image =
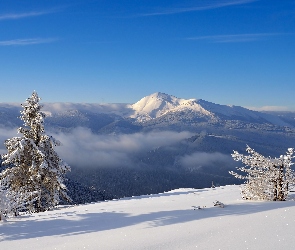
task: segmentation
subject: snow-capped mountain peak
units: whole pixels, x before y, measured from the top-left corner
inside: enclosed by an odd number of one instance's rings
[[[158,92],[155,93],[150,95],[143,98],[134,104],[132,106],[133,109],[138,112],[144,112],[151,115],[154,119],[157,115],[158,111],[162,112],[163,110],[167,110],[172,109],[179,105],[179,104],[182,99],[177,98],[173,96]]]
[[[170,95],[163,93],[157,92],[143,98],[139,101],[132,105],[131,106],[134,111],[134,113],[131,117],[136,119],[140,121],[151,120],[149,119],[157,118],[169,112],[173,112],[180,111],[186,109],[195,110],[193,111],[204,113],[202,114],[211,116],[211,113],[203,108],[198,104],[196,99],[183,99]]]

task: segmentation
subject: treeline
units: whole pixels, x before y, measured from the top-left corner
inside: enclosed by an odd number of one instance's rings
[[[120,168],[80,168],[72,166],[72,171],[66,175],[72,183],[73,181],[89,192],[89,199],[87,202],[93,201],[93,197],[90,193],[94,192],[101,194],[95,197],[103,199],[118,198],[158,193],[179,188],[206,188],[212,186],[212,182],[216,185],[239,184],[243,182],[229,175],[227,176],[216,175],[195,170],[183,169],[158,169],[150,168],[146,169],[132,168],[128,168],[124,167]],[[77,196],[71,198],[76,202],[83,201]],[[71,194],[71,186],[68,186],[70,196]]]

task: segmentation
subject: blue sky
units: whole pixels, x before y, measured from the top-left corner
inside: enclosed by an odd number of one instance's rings
[[[295,0],[171,0],[167,1],[151,0],[43,0],[19,1],[13,0],[1,0],[0,7],[0,102],[23,102],[35,89],[44,102],[99,102],[134,103],[143,97],[158,91],[184,98],[199,98],[221,104],[230,104],[251,107],[260,107],[267,106],[271,109],[295,110]]]

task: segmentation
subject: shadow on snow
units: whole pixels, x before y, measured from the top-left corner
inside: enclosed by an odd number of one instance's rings
[[[291,207],[295,205],[295,201],[277,202],[250,202],[228,205],[224,208],[211,207],[200,210],[186,209],[182,210],[160,211],[144,214],[134,215],[126,213],[113,211],[109,212],[101,211],[103,212],[79,214],[79,212],[59,212],[55,210],[56,213],[42,215],[42,213],[33,215],[37,219],[26,221],[22,220],[0,224],[0,241],[15,240],[34,238],[49,236],[56,236],[60,237],[67,236],[84,234],[121,228],[144,223],[143,227],[155,227],[164,226],[200,220],[210,218],[232,215],[236,216],[263,212],[283,208]]]

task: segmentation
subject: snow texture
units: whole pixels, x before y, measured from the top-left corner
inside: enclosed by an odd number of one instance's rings
[[[230,250],[241,249],[294,249],[295,240],[294,236],[295,224],[295,201],[290,200],[281,202],[263,201],[245,201],[240,198],[240,186],[226,186],[216,188],[198,189],[178,189],[165,193],[135,197],[76,206],[61,206],[52,211],[29,215],[24,215],[14,218],[8,218],[6,222],[0,222],[0,250],[11,249],[162,249],[203,249],[217,250],[222,249]],[[217,200],[224,204],[224,208],[213,206]],[[203,209],[195,209],[191,206],[199,206]]]

